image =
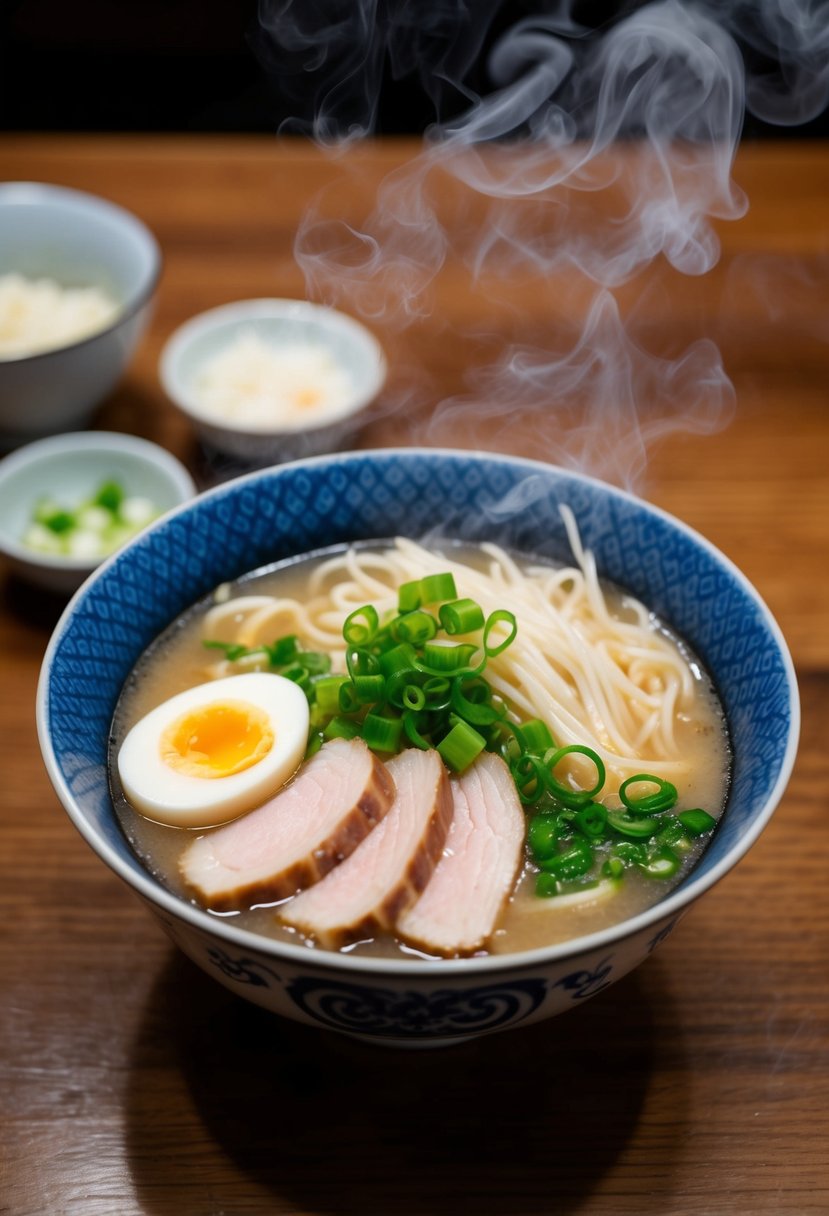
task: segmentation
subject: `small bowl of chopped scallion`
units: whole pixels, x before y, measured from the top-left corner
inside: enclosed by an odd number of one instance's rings
[[[33,442],[0,462],[0,549],[13,571],[30,582],[60,593],[70,593],[104,560],[164,513],[193,496],[196,487],[184,466],[162,447],[131,435],[102,432],[85,432]]]

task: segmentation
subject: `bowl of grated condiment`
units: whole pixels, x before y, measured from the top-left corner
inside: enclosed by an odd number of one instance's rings
[[[302,300],[260,299],[234,302],[195,316],[174,332],[161,354],[160,369],[162,384],[171,401],[187,416],[206,449],[254,465],[264,465],[335,450],[352,438],[362,424],[362,414],[382,390],[386,374],[386,359],[377,338],[359,322],[342,312]]]

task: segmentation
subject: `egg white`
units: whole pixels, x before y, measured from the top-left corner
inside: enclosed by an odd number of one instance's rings
[[[294,682],[273,673],[253,672],[211,681],[179,693],[149,712],[129,731],[118,753],[117,768],[124,794],[134,808],[152,820],[172,826],[192,828],[212,826],[229,821],[258,806],[274,795],[296,771],[306,751],[310,715],[306,695]],[[244,770],[227,775],[208,777],[178,771],[163,760],[161,743],[165,731],[183,715],[216,704],[243,702],[265,713],[275,741],[267,754]]]

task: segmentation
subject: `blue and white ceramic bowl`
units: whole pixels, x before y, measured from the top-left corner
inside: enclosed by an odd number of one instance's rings
[[[784,790],[796,752],[800,710],[793,667],[781,633],[755,590],[732,564],[701,537],[655,508],[605,485],[546,465],[482,454],[408,450],[352,453],[280,466],[229,482],[169,515],[102,566],[69,604],[45,655],[38,697],[38,725],[45,762],[57,793],[77,827],[98,855],[140,895],[181,949],[209,974],[241,996],[282,1015],[381,1043],[433,1045],[531,1023],[571,1008],[625,975],[667,938],[687,907],[733,867],[762,832]],[[603,575],[627,587],[685,636],[713,674],[727,714],[734,751],[733,778],[726,813],[700,863],[681,885],[649,911],[591,936],[522,954],[440,962],[365,959],[265,941],[172,895],[148,874],[131,852],[112,811],[105,770],[108,729],[121,685],[146,646],[176,615],[216,585],[261,565],[332,543],[402,534],[418,537],[434,529],[467,540],[496,539],[517,549],[567,559],[567,545],[558,505],[568,503]]]

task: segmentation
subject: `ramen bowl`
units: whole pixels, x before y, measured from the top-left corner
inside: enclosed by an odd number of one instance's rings
[[[390,450],[322,457],[252,473],[214,489],[158,522],[100,568],[66,608],[45,654],[38,694],[38,726],[45,763],[60,800],[92,850],[142,899],[180,949],[214,979],[251,1002],[286,1017],[381,1044],[435,1046],[525,1025],[569,1010],[624,976],[667,940],[683,914],[742,858],[766,825],[785,788],[796,750],[800,709],[792,664],[781,633],[756,591],[730,562],[699,535],[666,514],[605,484],[542,464],[485,454],[434,451]],[[571,559],[560,505],[569,506],[603,576],[641,598],[691,644],[717,685],[729,728],[734,758],[727,806],[705,853],[683,881],[650,909],[600,932],[522,953],[444,960],[370,958],[263,939],[174,895],[150,874],[132,852],[115,816],[107,778],[107,742],[114,708],[124,682],[148,644],[187,607],[220,584],[256,568],[331,544],[401,535],[418,538],[436,532],[473,543],[487,539],[555,560]]]
[[[8,450],[30,440],[83,427],[125,371],[148,322],[161,267],[161,253],[153,234],[135,215],[101,197],[56,185],[32,182],[11,182],[0,185],[0,275],[14,274],[31,284],[47,280],[62,290],[93,289],[104,293],[116,307],[110,320],[76,338],[50,344],[49,326],[54,322],[54,312],[36,312],[46,330],[42,337],[46,344],[24,354],[0,357],[0,448]]]

